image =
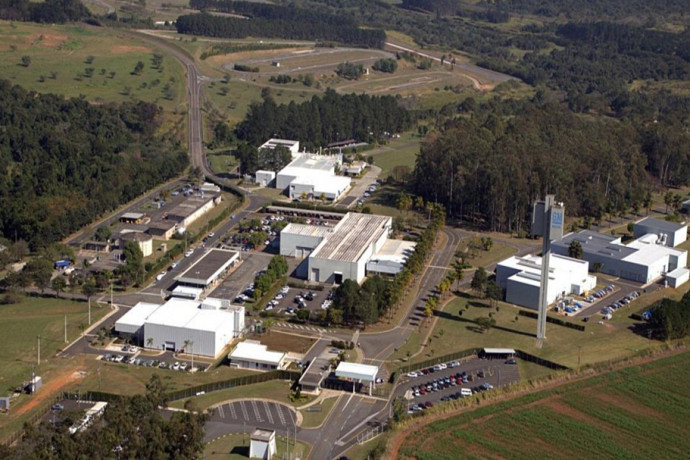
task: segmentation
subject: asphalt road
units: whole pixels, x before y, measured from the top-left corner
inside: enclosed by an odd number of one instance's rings
[[[263,400],[247,399],[221,404],[215,407],[209,420],[205,425],[205,441],[209,442],[227,433],[229,429],[238,430],[249,433],[255,428],[260,427],[275,430],[279,435],[289,431],[292,436],[295,429],[300,430],[296,425],[296,414],[293,408],[283,404]]]

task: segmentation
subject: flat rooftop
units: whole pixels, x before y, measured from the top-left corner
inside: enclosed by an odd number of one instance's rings
[[[317,237],[324,237],[334,232],[334,227],[299,224],[291,223],[282,229],[280,234],[287,233],[285,234],[301,235]]]
[[[206,282],[218,274],[223,270],[239,256],[237,252],[223,249],[211,249],[178,277],[178,281],[185,282]]]
[[[388,225],[391,221],[391,217],[354,213],[348,213],[334,228],[332,234],[318,245],[309,257],[350,262],[359,260],[364,251],[375,241],[388,231]]]
[[[686,224],[682,224],[654,218],[650,217],[646,217],[641,220],[635,223],[635,225],[639,225],[647,227],[666,232],[670,232],[672,233],[676,231],[686,227]]]
[[[252,432],[251,437],[252,440],[269,441],[275,436],[275,431],[257,428]]]
[[[410,241],[388,239],[383,245],[379,251],[374,255],[372,260],[391,261],[401,262],[407,260],[407,258],[413,254],[417,243]]]
[[[259,149],[266,148],[273,149],[277,147],[282,146],[287,148],[291,148],[295,147],[299,148],[299,141],[283,139],[271,138],[259,147]]]
[[[129,219],[136,220],[141,219],[145,217],[145,214],[141,213],[132,212],[128,212],[123,214],[119,217],[122,219]]]
[[[215,199],[219,195],[212,193],[205,193],[203,197],[199,196],[191,196],[181,203],[174,207],[168,212],[168,216],[174,216],[186,218],[191,215],[211,200]]]
[[[339,161],[339,156],[335,155],[302,154],[298,156],[283,169],[279,174],[288,174],[292,171],[304,172],[321,170],[322,171],[331,171]]]
[[[579,241],[584,252],[619,259],[624,259],[638,250],[627,247],[621,243],[621,239],[590,230],[584,230],[577,233],[571,233],[552,243],[555,246],[568,247],[572,241]]]
[[[342,377],[373,382],[375,379],[378,372],[378,367],[376,366],[346,362],[340,362],[335,372],[337,377]]]
[[[123,325],[141,327],[145,323],[147,318],[162,305],[145,302],[139,302],[120,318],[116,323],[117,325],[121,326]]]
[[[146,323],[165,326],[191,329],[194,330],[211,331],[228,330],[227,323],[234,320],[234,315],[230,312],[219,310],[205,310],[199,308],[200,302],[192,300],[176,298],[173,297],[147,317]]]
[[[267,346],[255,341],[248,340],[243,342],[238,343],[234,350],[230,353],[229,358],[232,359],[263,363],[268,364],[279,365],[286,354],[282,352],[272,351],[267,350]]]

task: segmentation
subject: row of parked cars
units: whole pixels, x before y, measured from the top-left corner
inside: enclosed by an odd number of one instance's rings
[[[168,369],[186,371],[189,367],[188,363],[184,362],[181,363],[177,362],[170,364],[165,361],[161,361],[154,359],[148,359],[114,354],[105,354],[101,360],[129,364],[145,367],[156,367],[162,369]]]
[[[592,303],[599,299],[603,298],[612,293],[615,289],[615,285],[611,284],[604,288],[597,291],[586,297],[585,301]]]
[[[449,363],[441,363],[429,368],[426,368],[419,371],[413,371],[408,373],[407,377],[411,378],[415,378],[419,377],[423,375],[427,375],[431,373],[438,372],[445,370],[449,368],[454,368],[460,366],[460,361],[454,361]]]
[[[358,205],[362,205],[366,199],[370,197],[372,193],[374,193],[377,189],[380,182],[380,181],[375,182],[377,183],[372,184],[368,187],[366,192],[364,193],[362,198],[358,200]]]
[[[623,298],[616,302],[614,302],[602,310],[601,314],[607,315],[611,314],[620,308],[631,303],[633,301],[639,297],[640,293],[638,291],[634,291],[629,294]]]

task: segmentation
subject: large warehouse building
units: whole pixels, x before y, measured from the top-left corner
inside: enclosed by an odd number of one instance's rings
[[[524,257],[511,257],[497,264],[496,271],[496,282],[505,292],[505,300],[510,303],[538,310],[540,283],[542,268],[542,257],[529,255]],[[547,298],[548,302],[552,303],[565,294],[573,294],[580,295],[596,286],[596,277],[588,274],[588,261],[581,260],[555,254],[550,257],[549,278]]]
[[[331,201],[337,201],[351,185],[351,178],[335,175],[335,168],[342,163],[342,155],[323,155],[304,153],[298,155],[284,168],[278,172],[275,180],[277,189],[286,191],[290,199],[298,199],[304,197],[311,199],[319,199],[323,197]]]
[[[188,299],[172,298],[163,304],[141,303],[136,305],[115,323],[115,330],[121,335],[129,335],[142,346],[155,349],[178,351],[185,348],[185,342],[189,348],[185,351],[204,356],[217,357],[226,345],[234,338],[238,337],[244,329],[245,313],[244,307],[231,305],[227,300],[208,298],[201,302]]]
[[[658,244],[659,236],[653,233],[648,233],[626,245],[622,243],[621,238],[603,234],[589,230],[584,230],[577,233],[571,233],[552,243],[552,250],[554,254],[568,255],[570,244],[574,241],[579,242],[582,248],[582,259],[588,262],[590,271],[597,271],[646,284],[655,280],[667,273],[687,266],[687,252]]]
[[[222,249],[212,249],[208,251],[184,272],[176,278],[179,286],[185,286],[205,290],[216,285],[221,280],[222,280],[230,269],[239,263],[239,253],[235,251],[231,251]]]
[[[404,263],[414,247],[414,243],[397,244],[388,240],[392,224],[391,217],[352,213],[348,213],[333,227],[327,227],[296,224],[290,224],[281,231],[280,251],[282,255],[306,259],[306,272],[301,275],[312,281],[339,284],[346,279],[360,282],[364,279],[367,269],[383,273],[395,274],[402,270]]]

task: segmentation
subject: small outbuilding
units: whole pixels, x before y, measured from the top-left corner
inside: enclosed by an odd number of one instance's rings
[[[255,341],[248,340],[243,342],[238,343],[234,350],[228,356],[231,367],[237,367],[258,370],[270,370],[283,369],[285,366],[285,358],[286,354],[284,352],[268,351],[267,346]]]
[[[266,187],[271,185],[274,181],[276,177],[276,173],[274,171],[262,170],[258,170],[255,174],[255,181],[258,186],[262,187]]]
[[[126,242],[134,242],[138,246],[142,253],[144,257],[150,256],[153,252],[153,237],[149,234],[141,232],[124,232],[120,234],[119,239],[120,243],[119,244],[120,249],[124,249]]]
[[[676,288],[687,282],[690,277],[690,270],[685,267],[680,267],[666,274],[665,278],[667,283],[669,287]]]
[[[128,212],[121,215],[119,220],[123,223],[132,224],[140,224],[145,220],[146,215],[142,213]]]
[[[653,234],[657,237],[655,243],[661,245],[669,247],[675,247],[687,240],[687,225],[684,223],[678,223],[647,217],[642,219],[634,224],[634,236],[637,240],[648,234]]]
[[[266,459],[270,460],[277,453],[275,437],[275,431],[271,430],[256,428],[250,437],[250,444],[249,457],[252,458]]]

